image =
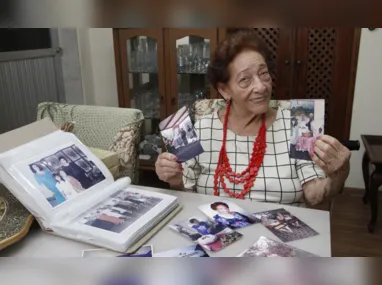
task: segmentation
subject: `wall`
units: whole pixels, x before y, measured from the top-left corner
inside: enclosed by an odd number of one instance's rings
[[[111,28],[79,28],[77,32],[81,66],[82,66],[82,79],[84,103],[90,105],[109,106],[118,107],[118,98],[114,51],[113,34]]]
[[[57,29],[58,37],[58,43],[62,50],[61,62],[64,84],[66,103],[71,104],[84,104],[82,85],[81,67],[79,59],[79,50],[77,33],[75,28],[63,28],[61,29]]]
[[[355,140],[361,140],[360,134],[365,134],[382,135],[382,111],[381,113],[382,102],[382,29],[377,29],[372,32],[365,28],[362,30],[355,89],[350,139]],[[351,159],[351,172],[346,184],[347,187],[364,188],[361,165],[364,148],[361,141],[361,148],[359,152],[353,152]]]

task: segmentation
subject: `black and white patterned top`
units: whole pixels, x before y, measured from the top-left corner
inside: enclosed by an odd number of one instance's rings
[[[290,129],[290,110],[278,107],[276,119],[271,127],[267,128],[266,139],[267,145],[264,160],[259,170],[258,175],[250,192],[246,194],[245,198],[261,202],[270,202],[295,206],[304,206],[302,185],[307,182],[318,177],[325,178],[325,173],[311,161],[298,160],[289,157]],[[183,180],[185,188],[201,194],[213,195],[213,181],[223,137],[223,125],[218,116],[218,111],[216,110],[212,113],[202,117],[195,123],[195,128],[203,148],[205,152],[194,158],[183,163]],[[227,154],[233,171],[240,172],[247,168],[252,152],[255,136],[239,136],[227,129],[227,139],[226,144]],[[225,179],[227,187],[232,190],[239,193],[243,188],[243,184],[234,184]],[[227,195],[220,186],[220,197],[227,197]]]

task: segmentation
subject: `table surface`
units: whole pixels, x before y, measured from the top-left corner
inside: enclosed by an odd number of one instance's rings
[[[287,206],[270,203],[262,203],[245,200],[234,200],[233,202],[248,212],[251,213],[280,208],[284,208],[300,219],[319,233],[319,235],[287,243],[290,245],[323,257],[331,257],[330,220],[329,212],[325,211]],[[30,232],[23,240],[0,252],[0,257],[81,257],[82,250],[95,248],[94,246],[70,240],[49,234],[44,232],[38,228],[33,228]],[[134,185],[135,188],[153,191],[177,196],[183,208],[181,212],[173,218],[173,221],[184,220],[195,215],[204,215],[198,208],[198,206],[223,199],[215,196],[160,189]],[[236,230],[244,236],[239,240],[216,253],[208,252],[211,257],[234,257],[248,248],[255,243],[260,236],[264,236],[276,240],[280,240],[266,228],[260,224],[257,224],[244,228]],[[146,244],[152,244],[154,252],[159,252],[185,246],[193,245],[191,241],[165,226],[150,240]]]

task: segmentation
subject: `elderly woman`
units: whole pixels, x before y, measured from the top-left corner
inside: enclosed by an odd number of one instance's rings
[[[325,134],[316,141],[311,162],[290,158],[288,153],[290,138],[290,111],[280,107],[276,110],[269,107],[272,91],[272,81],[269,68],[269,57],[262,43],[251,30],[241,30],[231,35],[216,48],[208,73],[210,82],[226,101],[226,107],[200,118],[195,124],[195,128],[205,152],[181,165],[177,162],[177,158],[169,153],[161,153],[156,162],[156,173],[161,180],[169,183],[172,188],[192,191],[205,194],[231,197],[299,206],[303,206],[307,203],[313,205],[318,204],[340,192],[349,173],[349,165],[350,151],[334,138]]]

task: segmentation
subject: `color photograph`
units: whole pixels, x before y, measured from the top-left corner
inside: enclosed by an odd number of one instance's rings
[[[256,218],[251,214],[247,212],[241,208],[231,201],[226,200],[224,201],[220,201],[200,206],[199,209],[206,215],[217,223],[232,229],[236,229],[245,227],[249,226],[258,222]]]
[[[316,139],[324,134],[325,110],[325,100],[321,100],[291,100],[291,129],[290,152],[290,157],[293,158],[303,160],[312,160],[311,156],[314,152],[314,146]]]
[[[64,148],[54,154],[42,158],[29,164],[29,169],[33,174],[35,181],[38,185],[38,188],[53,208],[65,202],[74,198],[79,194],[88,189],[94,186],[105,179],[104,175],[98,167],[91,161],[87,159],[86,155],[76,146],[72,144],[72,146]]]
[[[318,235],[318,233],[299,219],[284,209],[277,209],[269,211],[265,211],[253,214],[258,220],[260,222],[283,242],[288,242],[302,239]]]
[[[205,249],[209,251],[219,251],[226,247],[235,242],[243,236],[239,233],[223,225],[199,216],[194,216],[186,220],[173,223],[169,227],[183,236],[196,243],[197,243]]]
[[[238,257],[317,257],[317,255],[304,251],[286,244],[264,237],[260,237],[256,243],[252,246],[237,256]]]

